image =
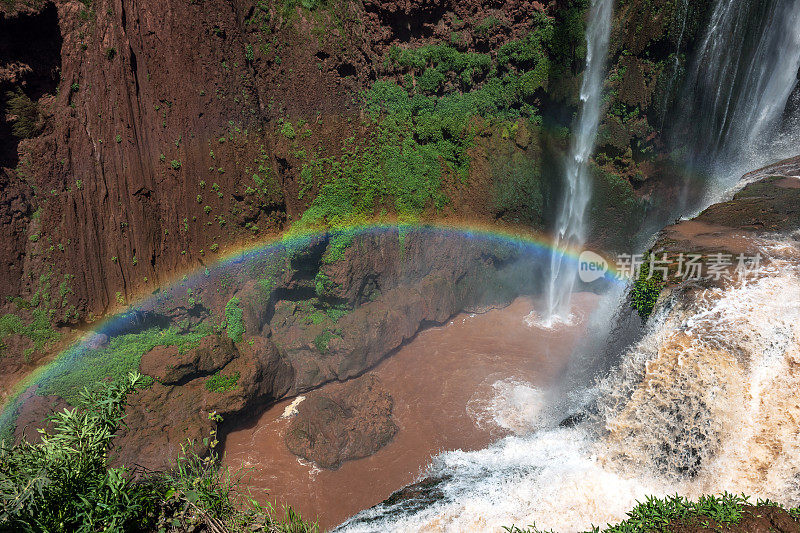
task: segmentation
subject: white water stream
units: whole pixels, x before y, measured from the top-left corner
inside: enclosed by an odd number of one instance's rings
[[[573,136],[569,157],[566,164],[565,187],[556,224],[554,239],[555,250],[551,256],[549,279],[547,286],[547,308],[544,312],[542,322],[546,327],[561,322],[569,322],[570,299],[577,277],[577,264],[563,252],[581,247],[585,243],[587,234],[587,209],[591,196],[591,183],[589,159],[594,149],[601,115],[604,82],[614,2],[610,0],[592,0],[586,37],[587,48],[586,65],[580,93],[582,107],[577,127]]]
[[[787,104],[797,85],[800,66],[800,0],[718,0],[705,37],[695,58],[681,99],[687,103],[679,130],[688,132],[691,150],[688,176],[697,172],[708,175],[711,179],[704,198],[684,198],[684,203],[699,209],[719,200],[745,173],[797,153],[797,117],[786,117]]]

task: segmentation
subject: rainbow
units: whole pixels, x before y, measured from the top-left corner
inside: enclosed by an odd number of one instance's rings
[[[345,234],[354,236],[393,231],[408,233],[415,232],[429,232],[433,234],[442,234],[467,241],[484,241],[509,244],[542,261],[550,259],[552,253],[561,253],[571,260],[577,262],[583,250],[571,249],[556,249],[549,236],[530,230],[501,228],[485,224],[442,223],[371,223],[342,225],[334,228],[295,230],[248,245],[226,250],[214,263],[176,276],[163,285],[156,296],[149,293],[133,300],[127,311],[115,312],[91,331],[83,334],[46,365],[39,367],[18,383],[0,415],[0,432],[13,422],[22,393],[34,385],[38,384],[65,358],[81,349],[85,349],[94,334],[103,333],[111,337],[121,332],[131,315],[130,311],[138,309],[159,298],[169,297],[170,290],[179,285],[195,286],[203,281],[211,271],[218,272],[224,271],[228,266],[251,259],[301,248],[322,237]],[[626,284],[628,280],[615,266],[613,261],[608,260],[609,268],[602,277],[607,283]],[[601,252],[594,252],[603,257],[609,258]]]
[[[404,231],[415,231],[448,232],[463,238],[512,243],[519,245],[539,254],[561,253],[573,261],[578,262],[580,254],[587,250],[592,251],[608,260],[608,269],[604,277],[608,281],[612,281],[626,283],[630,277],[625,271],[619,269],[607,253],[598,250],[567,248],[559,248],[554,245],[552,239],[545,234],[531,230],[520,228],[513,229],[478,223],[456,223],[444,221],[431,223],[386,223],[382,222],[340,225],[333,228],[294,230],[244,246],[227,249],[210,268],[217,268],[231,262],[267,252],[271,248],[278,245],[292,247],[332,233],[346,233],[359,234],[400,229]],[[186,274],[180,274],[176,278],[181,278]]]

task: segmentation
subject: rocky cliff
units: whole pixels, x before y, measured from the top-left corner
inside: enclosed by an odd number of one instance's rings
[[[158,3],[121,0],[29,1],[4,0],[0,5],[0,181],[0,300],[0,367],[7,385],[59,346],[58,340],[73,327],[82,328],[182,273],[216,261],[219,253],[291,229],[334,227],[370,220],[466,220],[546,230],[552,217],[585,53],[583,0],[484,2],[281,0],[170,0]],[[624,245],[645,217],[669,212],[671,179],[661,129],[707,15],[710,2],[652,2],[629,0],[618,2],[607,85],[610,95],[594,169],[593,242],[611,248]]]

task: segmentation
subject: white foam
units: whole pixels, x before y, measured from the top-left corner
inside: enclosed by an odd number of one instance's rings
[[[521,433],[503,439],[488,448],[475,452],[451,451],[437,456],[425,475],[445,479],[438,485],[445,497],[436,503],[408,513],[396,508],[391,514],[379,507],[360,514],[378,519],[368,523],[354,520],[344,525],[346,531],[496,531],[512,524],[564,531],[584,531],[592,525],[621,522],[638,499],[677,493],[695,498],[704,493],[741,492],[794,505],[800,502],[800,401],[800,280],[793,265],[786,263],[762,271],[759,277],[725,289],[707,290],[677,301],[652,319],[648,333],[626,354],[618,367],[597,386],[597,413],[591,421],[572,428],[543,429],[524,435],[526,429],[541,427],[542,394],[523,382],[507,380],[490,383],[495,394],[473,399],[470,406],[478,419]]]
[[[297,415],[298,411],[298,405],[306,399],[305,396],[298,396],[287,406],[285,408],[282,414],[278,419],[284,419],[292,417]]]
[[[545,401],[545,393],[528,382],[515,379],[494,380],[491,384],[482,384],[467,404],[466,411],[479,427],[493,427],[520,435],[526,434],[542,426],[540,417]]]

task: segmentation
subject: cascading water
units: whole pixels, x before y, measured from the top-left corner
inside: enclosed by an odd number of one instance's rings
[[[691,176],[695,171],[710,176],[711,182],[704,199],[684,199],[684,205],[703,207],[720,197],[745,172],[794,154],[786,151],[795,149],[780,132],[787,104],[796,86],[800,59],[800,2],[783,0],[718,0],[706,36],[697,54],[692,72],[687,79],[682,99],[688,103],[677,131],[682,143],[689,138]]]
[[[544,315],[543,325],[551,325],[556,322],[569,320],[570,298],[577,276],[577,265],[566,257],[562,250],[580,248],[586,241],[586,210],[591,197],[591,188],[589,172],[589,159],[594,148],[600,119],[606,58],[608,50],[614,0],[592,0],[586,39],[587,45],[586,66],[581,88],[582,109],[566,166],[566,184],[556,225],[555,238],[555,252],[551,255],[550,275],[547,287],[547,308]]]
[[[793,506],[800,503],[797,481],[800,471],[800,441],[796,429],[800,416],[795,392],[800,385],[800,254],[796,241],[776,242],[761,247],[766,254],[772,254],[772,263],[756,275],[716,289],[699,289],[692,296],[678,295],[653,316],[647,334],[624,354],[621,364],[585,396],[594,400],[586,420],[567,427],[556,425],[559,420],[531,417],[548,410],[521,403],[520,420],[527,420],[531,433],[518,432],[483,450],[472,452],[454,451],[438,455],[426,474],[436,483],[431,503],[406,502],[384,504],[358,514],[342,526],[348,532],[397,531],[497,531],[501,526],[534,524],[541,529],[563,532],[588,530],[592,525],[620,522],[634,505],[649,495],[683,494],[691,498],[724,490],[777,500]],[[508,412],[515,398],[496,402],[501,420],[518,419]],[[543,398],[532,391],[526,394],[533,403]]]
[[[496,401],[486,402],[501,426],[514,419],[515,434],[475,452],[452,451],[438,455],[425,474],[430,483],[423,500],[387,502],[356,515],[340,528],[348,532],[498,530],[501,526],[530,524],[562,532],[588,530],[591,524],[618,523],[635,504],[649,495],[681,494],[693,498],[723,490],[776,500],[791,506],[800,505],[800,438],[796,430],[800,421],[800,406],[795,399],[800,380],[800,251],[796,239],[756,243],[772,262],[753,277],[713,289],[694,289],[692,295],[676,294],[651,317],[644,337],[623,353],[619,365],[595,386],[584,391],[587,419],[563,424],[544,403],[551,398],[518,383],[500,384]],[[782,155],[781,128],[800,65],[800,0],[719,0],[684,94],[687,104],[686,120],[677,130],[691,150],[691,165],[713,177],[712,196],[731,186],[734,177]],[[598,52],[601,13],[610,3],[594,1],[589,33],[590,53],[582,98],[585,102],[567,174],[567,189],[556,234],[560,248],[579,245],[585,237],[584,215],[589,196],[586,166],[596,134],[601,82],[591,78],[601,70]],[[550,318],[563,316],[576,275],[558,253],[553,260],[549,297]],[[520,419],[529,426],[527,434],[515,426]]]
[[[680,9],[680,30],[673,61],[672,72],[669,82],[667,86],[666,94],[671,95],[676,84],[676,80],[680,69],[680,55],[684,37],[686,31],[686,27],[689,11],[689,0],[683,0]],[[669,106],[669,98],[667,96],[664,100],[659,129],[663,131]]]

